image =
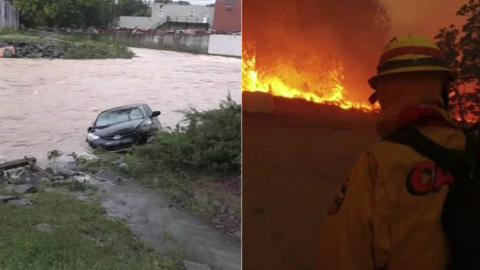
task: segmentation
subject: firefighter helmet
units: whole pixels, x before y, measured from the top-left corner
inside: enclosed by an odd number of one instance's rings
[[[405,38],[399,39],[394,39],[388,44],[386,49],[380,59],[377,69],[377,74],[368,80],[371,87],[376,90],[377,86],[378,78],[390,74],[410,72],[435,71],[444,72],[451,78],[455,78],[455,72],[449,67],[442,54],[438,46],[434,44],[431,40],[419,37],[411,36],[410,35]]]

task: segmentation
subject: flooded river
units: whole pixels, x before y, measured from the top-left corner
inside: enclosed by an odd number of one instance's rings
[[[67,152],[87,153],[89,149],[85,142],[86,130],[100,111],[113,107],[134,103],[145,102],[155,110],[160,110],[162,114],[159,119],[163,126],[173,126],[183,118],[177,111],[191,106],[201,110],[217,107],[220,101],[225,99],[229,91],[233,99],[240,103],[241,95],[241,59],[142,49],[132,49],[138,57],[128,60],[57,60],[35,59],[0,59],[0,160],[18,158],[26,155],[45,160],[47,152],[55,148]]]

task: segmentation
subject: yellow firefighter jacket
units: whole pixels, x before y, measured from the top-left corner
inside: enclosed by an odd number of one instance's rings
[[[346,181],[337,195],[321,230],[320,249],[318,261],[320,269],[330,270],[341,269],[349,270],[362,269],[383,269],[396,270],[445,269],[449,259],[448,247],[440,222],[442,206],[450,185],[454,180],[451,175],[440,168],[432,161],[420,155],[407,146],[385,141],[381,141],[360,157],[351,170]],[[451,121],[447,113],[441,109],[422,106],[413,106],[405,110],[405,105],[402,110],[410,115],[411,125],[416,125],[421,132],[436,142],[448,148],[463,149],[465,144],[465,137],[463,132],[451,125]],[[395,113],[380,114],[377,129],[380,135],[386,135],[401,124],[400,110]],[[433,116],[438,120],[432,125],[424,120]]]

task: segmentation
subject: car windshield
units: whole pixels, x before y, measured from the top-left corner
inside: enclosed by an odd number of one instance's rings
[[[133,107],[131,108],[124,108],[105,112],[100,114],[96,122],[95,127],[103,127],[110,126],[116,124],[133,120],[137,120],[145,118],[142,111],[138,108]]]

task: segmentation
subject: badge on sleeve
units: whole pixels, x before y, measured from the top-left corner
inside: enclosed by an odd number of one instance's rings
[[[346,178],[343,183],[340,190],[339,191],[336,195],[333,202],[330,206],[327,213],[328,215],[332,215],[336,214],[340,211],[341,205],[342,205],[346,195],[347,189],[347,185],[349,180],[350,179]]]

